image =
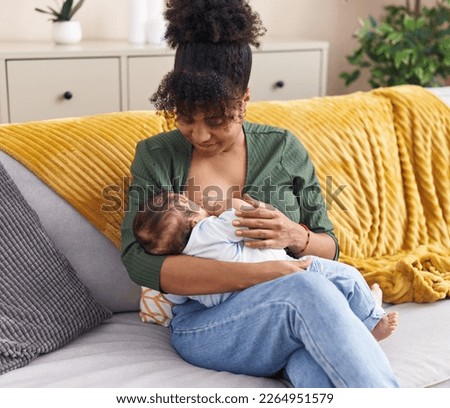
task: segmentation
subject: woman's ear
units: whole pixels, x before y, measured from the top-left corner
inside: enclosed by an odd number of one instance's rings
[[[242,120],[245,118],[247,111],[247,103],[249,102],[250,98],[251,92],[250,88],[247,88],[243,96],[242,101],[242,108],[241,106],[242,111],[240,115],[240,119]]]
[[[250,100],[251,94],[251,89],[249,88],[247,88],[246,92],[245,92],[243,100],[245,101],[243,102],[248,102]]]
[[[197,220],[191,219],[190,222],[190,227],[193,228],[194,228],[194,227],[198,222]]]

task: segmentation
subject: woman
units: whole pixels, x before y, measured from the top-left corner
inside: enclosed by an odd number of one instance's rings
[[[138,144],[131,170],[133,179],[129,192],[129,206],[122,228],[123,261],[132,279],[140,285],[179,295],[243,291],[228,301],[209,309],[192,300],[173,307],[174,318],[171,324],[172,345],[184,359],[198,366],[257,376],[273,376],[282,370],[295,387],[394,387],[398,385],[385,356],[371,334],[349,309],[347,301],[331,282],[316,274],[300,271],[308,265],[297,261],[278,261],[249,264],[223,262],[180,255],[163,257],[146,254],[133,235],[132,222],[140,204],[162,189],[187,193],[190,199],[199,204],[207,199],[222,200],[249,194],[257,210],[240,212],[240,226],[250,228],[241,234],[246,238],[257,238],[247,244],[256,247],[286,248],[294,258],[310,254],[332,259],[338,257],[338,248],[311,161],[303,146],[290,132],[272,127],[252,124],[243,120],[251,92],[248,88],[251,66],[251,45],[258,46],[258,38],[264,31],[258,16],[244,0],[170,0],[166,12],[168,26],[166,35],[169,45],[177,48],[174,70],[165,77],[151,101],[168,116],[176,115],[177,129],[148,139]]]

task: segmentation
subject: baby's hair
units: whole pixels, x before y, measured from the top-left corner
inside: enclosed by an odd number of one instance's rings
[[[146,252],[155,255],[161,255],[180,254],[186,246],[192,231],[190,218],[193,214],[187,203],[181,203],[179,194],[165,191],[156,195],[147,202],[142,204],[133,221],[133,230],[136,238]]]
[[[259,38],[266,31],[257,13],[252,10],[247,0],[169,0],[165,14],[168,24],[165,37],[169,45],[176,49],[174,69],[165,76],[151,100],[159,111],[163,112],[166,117],[178,116],[191,117],[200,111],[210,116],[221,119],[225,123],[243,118],[241,114],[236,117],[236,111],[241,110],[242,99],[248,87],[252,62],[252,52],[250,46],[260,47]]]

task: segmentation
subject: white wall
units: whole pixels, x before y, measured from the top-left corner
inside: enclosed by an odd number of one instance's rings
[[[389,4],[403,4],[404,0],[249,0],[252,7],[259,12],[264,23],[268,30],[267,37],[279,38],[288,40],[305,39],[325,40],[330,42],[330,50],[328,84],[328,95],[340,94],[362,89],[368,89],[368,86],[360,83],[349,88],[345,88],[342,80],[338,78],[340,72],[349,67],[345,58],[357,45],[352,35],[358,27],[358,17],[366,17],[370,14],[378,17],[382,12],[382,6]],[[0,0],[0,40],[49,41],[51,25],[46,16],[34,11],[35,7],[43,7],[54,4],[55,0]],[[127,39],[128,31],[128,0],[87,0],[76,16],[82,22],[84,39]],[[424,4],[433,4],[435,0],[424,0]]]
[[[350,54],[357,46],[357,40],[351,37],[359,27],[359,18],[366,18],[370,15],[377,17],[383,16],[383,7],[387,5],[405,5],[405,0],[251,0],[250,2],[259,13],[271,36],[283,38],[327,40],[330,44],[329,56],[328,95],[341,94],[361,90],[371,89],[364,75],[359,82],[347,88],[339,77],[339,73],[345,70],[354,69],[348,63],[345,57]],[[423,5],[433,5],[436,0],[422,0]]]

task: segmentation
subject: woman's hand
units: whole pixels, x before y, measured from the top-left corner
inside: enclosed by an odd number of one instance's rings
[[[286,261],[268,261],[262,262],[258,264],[261,270],[264,270],[270,276],[269,280],[288,275],[292,273],[298,272],[305,271],[312,262],[312,258],[305,258],[300,260]]]
[[[296,247],[305,243],[307,238],[307,232],[302,226],[292,221],[285,215],[274,207],[268,204],[252,199],[249,195],[244,195],[244,201],[251,205],[242,208],[240,211],[236,211],[236,214],[239,219],[233,222],[234,227],[246,227],[249,229],[237,230],[236,234],[245,238],[255,239],[244,242],[246,246],[256,248],[276,248],[280,249],[294,246]]]

